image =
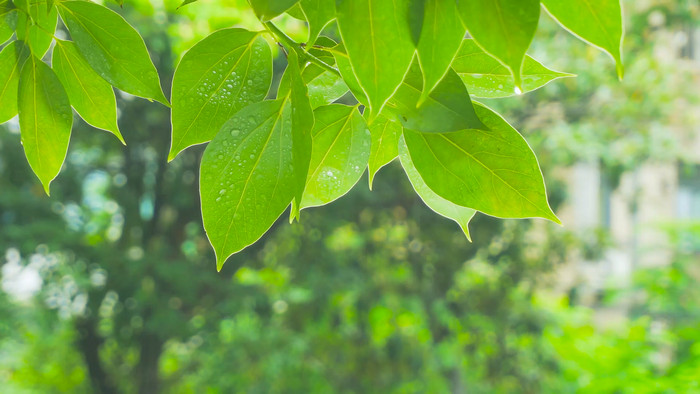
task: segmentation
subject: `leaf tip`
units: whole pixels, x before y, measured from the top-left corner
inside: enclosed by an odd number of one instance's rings
[[[623,63],[621,61],[617,61],[616,64],[616,69],[619,80],[622,81],[624,76],[624,72],[625,72]]]

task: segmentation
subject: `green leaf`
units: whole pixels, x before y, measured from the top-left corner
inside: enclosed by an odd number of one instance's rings
[[[315,126],[312,132],[313,140],[313,147],[305,191],[302,199],[301,208],[325,205],[337,199],[347,193],[357,182],[366,168],[369,156],[371,139],[364,119],[356,107],[337,104],[319,107],[314,112],[315,120]]]
[[[325,26],[335,18],[335,4],[334,0],[301,0],[299,4],[305,16],[309,26],[309,36],[307,40],[307,45],[310,45],[314,43]]]
[[[238,28],[230,28],[217,31],[203,39],[186,52],[176,69],[172,84],[172,141],[168,160],[173,160],[179,152],[190,146],[209,141],[216,135],[226,121],[240,109],[253,102],[261,101],[269,91],[272,75],[272,57],[270,47],[259,34]]]
[[[73,119],[69,99],[61,83],[50,67],[32,55],[25,63],[21,71],[18,95],[19,122],[21,133],[21,139],[27,159],[32,169],[39,178],[48,196],[50,182],[58,175],[67,152]]]
[[[263,21],[269,20],[283,13],[296,4],[300,0],[248,0],[257,16]]]
[[[387,106],[392,112],[398,114],[398,118],[405,128],[423,132],[441,133],[473,128],[486,129],[475,113],[468,91],[456,73],[452,69],[448,72],[438,85],[422,104],[418,106],[422,90],[422,76],[418,65],[415,61],[404,81]]]
[[[291,106],[285,105],[286,99],[253,103],[243,108],[230,119],[207,147],[203,156],[200,169],[200,190],[203,222],[207,235],[215,250],[218,270],[222,267],[228,257],[258,240],[272,225],[294,198],[295,185],[293,152],[290,148],[293,142],[292,131]]]
[[[512,73],[516,88],[522,91],[521,76],[521,69],[525,54],[530,45],[537,27],[540,13],[539,0],[472,0],[457,2],[462,19],[470,34],[483,49],[503,63]]]
[[[292,148],[295,182],[294,199],[289,220],[298,219],[307,178],[312,152],[312,138],[311,134],[314,124],[314,113],[310,103],[307,88],[302,79],[298,56],[293,50],[288,53],[288,64],[283,79],[288,79],[290,88],[289,94],[287,99],[292,110]]]
[[[71,104],[76,111],[86,122],[94,127],[111,132],[124,144],[124,140],[117,126],[117,112],[115,95],[111,85],[94,72],[82,56],[73,42],[57,40],[52,57],[52,67],[65,89]]]
[[[375,174],[383,167],[395,159],[398,154],[398,139],[401,134],[403,129],[400,123],[392,120],[381,114],[369,127],[371,135],[371,148],[368,162],[369,182],[369,188],[372,189],[373,181]]]
[[[58,14],[55,7],[47,8],[47,2],[31,2],[25,3],[26,0],[21,0],[17,2],[21,9],[26,9],[28,13],[23,13],[19,15],[16,26],[18,39],[24,40],[29,46],[33,54],[39,58],[43,57],[48,50],[53,39],[53,34],[56,28],[58,19]]]
[[[478,97],[491,98],[508,97],[515,94],[515,86],[509,70],[494,58],[485,52],[471,39],[465,39],[459,51],[452,64],[452,68],[461,78],[472,95]],[[573,77],[573,74],[564,73],[548,69],[530,56],[526,56],[522,68],[522,93],[537,89],[558,78]]]
[[[349,89],[343,80],[343,78],[310,62],[305,68],[302,74],[303,79],[307,86],[308,90],[311,107],[315,108],[332,103],[347,93]]]
[[[482,105],[475,105],[477,113],[483,122],[491,130],[487,131],[473,129],[449,133],[422,133],[404,129],[405,141],[414,165],[428,187],[441,197],[457,205],[474,209],[496,217],[511,218],[541,217],[560,223],[548,205],[544,182],[536,157],[522,136],[496,113]]]
[[[417,48],[417,52],[424,78],[423,89],[420,101],[422,103],[433,90],[448,71],[451,63],[457,52],[465,35],[466,30],[459,17],[457,8],[454,0],[423,0],[424,6],[422,28]]]
[[[338,69],[342,77],[344,82],[352,93],[356,100],[366,106],[368,106],[369,102],[356,77],[353,71],[343,45],[341,44],[333,48],[333,55]]]
[[[621,52],[623,36],[624,32],[620,0],[571,0],[564,2],[557,0],[541,0],[544,7],[558,23],[580,39],[601,49],[609,54],[616,63],[617,71],[619,78],[623,78],[624,70]]]
[[[178,9],[182,8],[184,6],[195,2],[199,0],[185,0],[176,8]],[[121,4],[120,5],[121,7]]]
[[[18,14],[16,9],[14,5],[11,1],[7,0],[0,0],[0,45],[4,44],[11,37],[15,30],[17,25]]]
[[[469,241],[471,241],[468,225],[470,221],[477,212],[473,209],[457,205],[439,196],[427,186],[414,166],[403,136],[401,135],[398,142],[398,153],[402,166],[410,181],[414,189],[423,202],[432,210],[440,215],[452,220],[456,222],[460,227]]]
[[[29,48],[21,41],[13,41],[2,49],[0,53],[0,123],[3,123],[13,118],[18,113],[17,100],[17,95],[20,76],[20,72],[24,63],[28,57],[30,52]]]
[[[382,1],[378,0],[336,0],[336,15],[340,32],[353,72],[369,102],[369,118],[370,122],[376,117],[401,83],[411,63],[415,50],[407,20],[409,5],[409,0]]]
[[[149,56],[145,43],[137,31],[122,17],[115,12],[103,6],[91,2],[70,0],[58,3],[60,14],[79,50],[88,63],[100,76],[119,89],[130,94],[158,101],[164,104],[169,105],[167,100],[162,91],[159,78],[156,69]]]

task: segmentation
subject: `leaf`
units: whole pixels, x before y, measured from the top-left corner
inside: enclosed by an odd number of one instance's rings
[[[404,81],[390,101],[387,107],[397,114],[399,119],[405,128],[423,132],[441,133],[473,128],[485,129],[475,112],[468,91],[455,72],[450,70],[424,102],[418,106],[422,90],[422,76],[418,66],[415,61]]]
[[[292,154],[291,106],[285,105],[286,99],[253,103],[243,108],[230,119],[207,147],[203,156],[200,169],[200,191],[203,222],[207,235],[215,250],[218,270],[222,267],[228,257],[258,240],[272,225],[294,198],[295,186],[293,152]]]
[[[105,80],[122,91],[141,97],[158,101],[164,104],[169,105],[167,100],[162,91],[159,78],[156,69],[149,56],[145,43],[137,31],[117,13],[103,6],[90,2],[69,0],[58,3],[60,14],[79,50],[89,65]]]
[[[20,76],[20,72],[24,63],[28,57],[30,52],[29,48],[21,41],[13,41],[3,48],[0,54],[0,123],[6,122],[14,117],[18,113],[17,100],[17,95]]]
[[[185,6],[186,5],[193,3],[199,0],[185,0],[176,8],[179,9]]]
[[[63,85],[72,106],[76,111],[86,122],[94,127],[111,132],[124,144],[124,140],[117,126],[117,112],[115,95],[111,85],[96,74],[82,56],[73,42],[57,40],[52,57],[52,68]]]
[[[478,97],[491,98],[508,97],[515,94],[515,86],[509,70],[494,58],[485,52],[471,39],[465,39],[459,51],[452,64],[452,68],[460,77],[472,95]],[[537,89],[558,78],[573,77],[573,74],[564,73],[548,69],[536,60],[526,55],[522,69],[522,93],[528,92]]]
[[[620,0],[571,0],[564,2],[557,0],[542,0],[542,4],[549,13],[558,23],[580,39],[603,50],[609,54],[616,63],[618,77],[622,79],[624,72],[621,51],[624,32]]]
[[[477,212],[473,209],[457,205],[439,196],[427,186],[414,166],[403,136],[401,135],[398,142],[398,153],[402,166],[410,181],[414,189],[423,202],[432,210],[440,215],[452,220],[456,222],[460,227],[469,241],[471,241],[468,225],[470,221]]]
[[[474,209],[496,217],[511,218],[541,217],[560,223],[548,205],[544,182],[536,157],[524,139],[502,118],[496,113],[482,105],[476,105],[477,114],[490,130],[486,131],[473,129],[449,133],[423,133],[404,129],[405,141],[414,165],[428,187],[441,197],[457,205]]]
[[[309,94],[310,103],[312,108],[316,108],[321,106],[330,104],[346,94],[349,90],[342,77],[334,73],[327,71],[310,62],[305,68],[302,74],[303,79],[307,86]]]
[[[401,134],[403,129],[401,124],[382,115],[380,115],[369,127],[371,135],[371,148],[368,162],[369,182],[369,188],[372,189],[373,180],[376,173],[383,167],[395,159],[398,154],[398,139]]]
[[[417,49],[417,53],[424,79],[422,94],[419,103],[423,102],[446,74],[454,57],[459,49],[466,32],[466,30],[459,17],[457,8],[454,0],[423,0],[424,6],[422,27]]]
[[[249,0],[250,3],[256,15],[263,21],[269,20],[283,13],[296,4],[300,0]]]
[[[495,57],[510,70],[514,78],[515,86],[522,92],[521,73],[522,63],[537,28],[540,12],[539,0],[472,0],[457,2],[462,19],[470,34],[484,50]]]
[[[230,28],[216,31],[199,42],[186,52],[175,70],[172,85],[172,140],[168,161],[173,160],[179,152],[190,146],[209,141],[216,135],[226,121],[240,109],[253,102],[261,101],[268,92],[272,76],[272,56],[269,46],[259,34],[238,28]]]
[[[4,44],[8,40],[10,39],[16,28],[18,16],[17,10],[12,2],[8,0],[0,0],[0,45]]]
[[[309,26],[309,36],[307,40],[307,45],[312,45],[316,40],[321,32],[325,27],[329,23],[335,18],[335,4],[334,0],[301,0],[299,4],[305,16]]]
[[[49,66],[32,55],[25,63],[21,71],[18,95],[19,122],[21,133],[21,139],[27,159],[32,169],[39,178],[48,196],[51,181],[58,175],[67,152],[73,119],[69,99],[61,83]]]
[[[407,20],[409,0],[395,0],[391,1],[375,0],[336,0],[336,17],[353,72],[369,102],[369,121],[373,121],[399,86],[411,63],[415,50]]]
[[[366,106],[368,106],[369,102],[356,77],[353,71],[343,45],[340,44],[334,48],[333,55],[336,62],[336,65],[342,77],[344,82],[352,93],[356,100]]]
[[[312,151],[312,138],[311,134],[314,124],[314,113],[310,104],[307,88],[302,79],[298,56],[291,50],[288,55],[288,64],[283,79],[287,79],[290,90],[286,100],[291,108],[292,136],[292,149],[295,181],[294,190],[294,199],[291,211],[290,220],[299,219],[299,213],[306,183]]]
[[[312,132],[313,140],[313,147],[306,186],[301,204],[301,208],[325,205],[339,198],[352,189],[359,179],[367,166],[371,140],[365,121],[357,108],[339,104],[318,107],[314,112],[316,123]]]
[[[19,0],[17,3],[21,9],[25,9],[26,13],[19,15],[16,26],[18,39],[26,41],[30,48],[33,54],[39,58],[43,57],[50,47],[57,24],[58,18],[58,14],[55,7],[47,8],[47,2],[28,2],[25,0]]]

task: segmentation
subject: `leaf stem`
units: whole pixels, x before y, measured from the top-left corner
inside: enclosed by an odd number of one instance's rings
[[[302,61],[306,61],[314,63],[325,70],[330,72],[342,78],[339,71],[335,68],[313,55],[304,50],[303,45],[295,41],[270,21],[268,21],[263,23],[268,30],[272,34],[285,45],[289,47],[298,54]]]

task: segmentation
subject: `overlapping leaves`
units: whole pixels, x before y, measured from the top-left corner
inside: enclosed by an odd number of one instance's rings
[[[469,238],[468,223],[477,211],[502,218],[539,217],[559,222],[548,204],[544,181],[535,156],[523,138],[498,113],[472,101],[472,97],[498,98],[535,90],[558,78],[572,75],[552,70],[526,54],[539,23],[541,5],[569,32],[612,55],[622,76],[622,16],[619,1],[478,0],[248,0],[266,30],[253,32],[232,27],[214,32],[184,53],[172,81],[172,142],[169,160],[191,145],[209,142],[201,162],[200,189],[204,227],[216,253],[219,270],[228,257],[258,240],[290,206],[290,219],[299,219],[301,209],[327,204],[347,193],[368,168],[370,187],[378,171],[397,157],[419,197],[434,211],[455,221]],[[0,43],[13,39],[0,53],[0,123],[18,114],[23,144],[29,163],[48,192],[51,180],[58,174],[67,151],[73,117],[71,107],[89,124],[113,133],[120,139],[113,86],[125,92],[169,105],[162,91],[158,75],[141,37],[119,14],[104,6],[85,1],[0,0]],[[270,20],[286,12],[309,23],[309,35],[304,43],[296,43]],[[288,62],[277,91],[269,91],[274,79],[270,41],[278,41]],[[72,39],[55,42],[54,33],[59,15]],[[40,60],[54,42],[51,67]]]

